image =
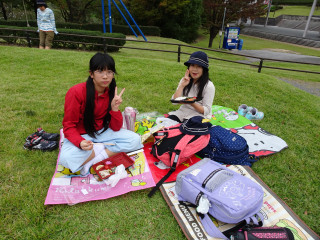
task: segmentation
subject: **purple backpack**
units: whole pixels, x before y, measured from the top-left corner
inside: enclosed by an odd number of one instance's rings
[[[206,212],[201,211],[199,215],[204,228],[210,236],[224,239],[228,239],[225,235],[221,233],[211,220],[207,213],[208,213],[221,222],[233,224],[244,222],[248,224],[261,225],[263,218],[259,211],[262,208],[264,192],[260,185],[248,178],[243,176],[208,158],[205,158],[179,173],[177,177],[175,188],[180,204],[191,204],[197,208],[197,211],[204,206],[198,206],[207,200],[209,206]]]

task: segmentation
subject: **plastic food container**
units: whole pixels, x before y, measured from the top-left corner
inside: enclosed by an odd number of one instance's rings
[[[108,178],[115,173],[115,171],[116,167],[122,164],[123,164],[125,168],[127,168],[132,165],[134,164],[134,162],[126,153],[122,152],[120,153],[118,153],[115,155],[99,162],[95,164],[92,166],[94,170],[101,180],[107,179]]]

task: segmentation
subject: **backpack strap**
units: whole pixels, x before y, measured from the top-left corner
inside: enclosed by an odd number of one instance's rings
[[[228,238],[231,234],[231,233],[236,231],[247,226],[256,227],[261,227],[263,224],[263,215],[260,213],[258,213],[250,217],[239,223],[239,224],[232,228],[222,233],[215,225],[210,218],[208,214],[198,215],[200,216],[200,220],[203,226],[206,231],[211,237],[225,239],[230,239]]]
[[[251,225],[261,227],[263,224],[264,217],[263,216],[259,211],[258,213],[250,217],[245,219],[245,220],[247,224],[247,225]]]
[[[194,135],[190,135],[186,134],[186,135],[182,137],[180,141],[179,141],[175,147],[174,151],[172,152],[171,159],[171,164],[172,166],[175,162],[177,165],[181,151],[183,151],[188,144],[193,140],[191,139],[198,137]]]
[[[209,216],[208,214],[199,214],[200,220],[205,230],[208,234],[210,236],[215,238],[224,239],[230,239],[230,237],[233,233],[238,231],[241,229],[245,228],[247,225],[246,221],[244,220],[232,228],[223,232],[220,231],[212,221]]]
[[[154,194],[160,187],[164,182],[164,181],[168,179],[171,174],[175,171],[176,167],[176,163],[174,163],[171,167],[169,171],[156,185],[153,189],[149,192],[148,197],[152,197]]]
[[[160,187],[164,182],[166,180],[170,177],[170,176],[176,169],[180,155],[181,152],[192,139],[197,136],[191,135],[186,135],[184,136],[183,136],[176,146],[171,155],[171,166],[169,171],[156,185],[153,189],[149,192],[148,197],[152,197],[153,195]]]
[[[204,214],[202,219],[200,216],[200,220],[205,230],[210,236],[215,238],[224,239],[228,240],[228,238],[217,228],[208,215],[209,214]]]
[[[249,225],[248,224],[245,219],[239,223],[235,226],[230,229],[223,232],[220,231],[213,223],[208,214],[203,214],[196,211],[199,216],[201,222],[205,230],[208,234],[208,235],[212,236],[216,238],[219,235],[218,239],[219,238],[230,239],[230,236],[235,232]],[[197,208],[197,205],[184,201],[179,201],[179,204],[184,206],[189,207]],[[207,215],[206,219],[202,221],[205,217],[205,215]],[[260,225],[258,226],[263,226],[261,225]]]

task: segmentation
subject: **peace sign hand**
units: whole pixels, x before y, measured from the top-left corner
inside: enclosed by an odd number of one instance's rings
[[[185,73],[185,75],[182,80],[181,83],[182,87],[184,87],[188,85],[190,81],[189,70],[188,68]]]
[[[112,111],[119,111],[119,106],[120,106],[122,102],[122,98],[121,97],[125,90],[125,89],[124,87],[118,96],[117,91],[117,87],[115,87],[114,99],[113,97],[111,104]]]

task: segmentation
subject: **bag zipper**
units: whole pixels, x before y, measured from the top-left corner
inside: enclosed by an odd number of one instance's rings
[[[214,176],[215,175],[219,172],[225,169],[219,168],[215,170],[210,173],[205,179],[202,184],[202,186],[204,189],[206,185]]]
[[[247,152],[248,148],[248,145],[244,152],[241,153],[235,156],[218,157],[216,157],[214,153],[215,153],[216,149],[215,147],[213,150],[213,158],[222,159],[235,159],[243,156],[250,153]]]

